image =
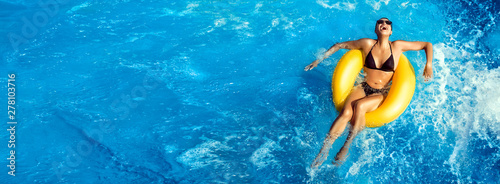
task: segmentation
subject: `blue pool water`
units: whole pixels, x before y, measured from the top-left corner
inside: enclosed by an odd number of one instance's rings
[[[29,1],[0,1],[1,82],[2,101],[6,106],[8,73],[16,74],[16,177],[7,174],[9,161],[7,109],[3,112],[0,151],[2,157],[0,179],[3,183],[401,183],[498,183],[500,179],[500,51],[500,4],[496,1],[463,0],[452,3],[441,1],[386,0],[246,1],[148,1],[117,0],[113,1],[53,0]],[[331,76],[338,60],[346,50],[339,51],[312,71],[304,72],[303,68],[334,43],[367,37],[375,39],[374,22],[381,17],[387,17],[395,23],[391,40],[426,41],[434,44],[434,79],[426,84],[419,75],[415,94],[407,110],[395,121],[381,128],[367,129],[355,139],[346,163],[338,168],[331,164],[332,156],[316,171],[308,168],[320,148],[327,131],[337,114],[331,99]],[[423,71],[425,52],[405,52],[420,76]],[[339,150],[346,133],[332,147],[332,154]]]

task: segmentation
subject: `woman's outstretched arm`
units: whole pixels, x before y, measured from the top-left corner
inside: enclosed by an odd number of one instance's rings
[[[341,49],[350,49],[348,50],[356,49],[360,49],[371,39],[364,38],[362,39],[357,40],[353,41],[350,41],[338,43],[335,44],[326,51],[322,57],[314,61],[310,64],[306,66],[304,70],[307,71],[312,69],[325,59],[327,58],[336,52]]]
[[[433,75],[432,65],[433,55],[433,48],[431,43],[429,42],[422,42],[418,41],[412,42],[400,40],[394,42],[394,45],[397,45],[397,47],[401,48],[403,52],[411,50],[415,51],[424,50],[425,50],[426,55],[426,59],[427,61],[424,69],[423,76],[425,77],[425,81],[428,81]]]

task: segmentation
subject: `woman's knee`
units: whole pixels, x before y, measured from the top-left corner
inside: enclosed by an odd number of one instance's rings
[[[366,113],[376,109],[380,104],[383,100],[383,96],[381,95],[377,95],[373,96],[356,101],[356,103],[352,105],[355,112],[355,116],[358,112],[361,113]]]
[[[366,113],[367,112],[365,108],[366,104],[365,106],[364,104],[359,102],[354,104],[354,109],[355,109],[353,113],[353,121],[351,122],[353,129],[359,130],[360,131],[362,130],[364,125],[365,125],[365,122],[362,120]]]
[[[346,106],[341,112],[340,115],[341,117],[347,119],[351,119],[353,115],[353,111],[352,108]]]
[[[359,102],[358,100],[358,102],[354,104],[354,107],[356,115],[358,115],[358,113],[364,114],[365,112],[366,114],[366,104],[362,102]]]

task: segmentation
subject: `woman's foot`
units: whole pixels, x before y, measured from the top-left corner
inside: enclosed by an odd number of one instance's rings
[[[342,147],[341,149],[337,154],[335,158],[335,161],[331,162],[336,166],[339,166],[343,164],[346,160],[346,158],[348,155],[349,147],[347,146]]]
[[[339,134],[334,134],[328,134],[324,141],[324,142],[319,154],[318,154],[313,162],[310,167],[313,168],[313,169],[318,167],[327,159],[329,151],[330,150],[333,143],[338,138]]]
[[[339,167],[344,164],[344,161],[337,160],[339,161],[335,160],[331,162],[333,163],[332,164],[337,167]]]
[[[331,145],[326,145],[317,156],[313,162],[310,167],[314,169],[318,167],[327,159],[329,151],[331,147]]]

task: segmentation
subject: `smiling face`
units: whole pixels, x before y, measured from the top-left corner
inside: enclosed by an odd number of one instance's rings
[[[388,20],[390,19],[384,18],[382,18],[377,21],[375,29],[375,32],[378,36],[385,35],[389,36],[392,35],[392,22]]]

